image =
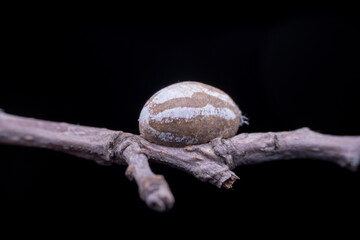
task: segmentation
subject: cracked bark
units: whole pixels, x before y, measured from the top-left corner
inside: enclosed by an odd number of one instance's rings
[[[206,144],[188,146],[184,148],[174,148],[157,145],[149,142],[137,135],[100,128],[89,127],[64,123],[53,122],[11,115],[0,111],[0,143],[14,145],[45,148],[60,151],[83,158],[93,160],[102,165],[109,165],[113,164],[128,165],[126,175],[130,180],[134,179],[138,185],[140,197],[152,210],[163,211],[173,208],[174,198],[163,176],[154,174],[149,167],[148,160],[159,162],[185,171],[202,181],[211,183],[218,187],[231,188],[233,184],[238,178],[231,170],[242,165],[256,164],[281,159],[295,159],[299,158],[318,159],[331,162],[354,171],[358,169],[360,158],[360,136],[336,136],[317,133],[307,128],[302,128],[294,131],[259,133],[243,133],[228,139],[215,139]]]

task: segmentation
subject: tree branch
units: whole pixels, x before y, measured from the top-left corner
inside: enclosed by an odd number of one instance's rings
[[[174,202],[174,198],[163,176],[154,174],[150,169],[148,159],[180,169],[187,172],[202,181],[211,183],[219,187],[231,188],[234,182],[238,178],[231,170],[238,166],[260,163],[273,160],[302,158],[317,159],[329,161],[352,170],[357,170],[360,163],[360,136],[334,136],[317,133],[305,128],[287,132],[249,133],[243,133],[229,139],[215,139],[207,144],[188,146],[184,148],[175,148],[162,146],[151,143],[137,135],[100,128],[89,127],[64,123],[59,123],[11,115],[0,111],[0,143],[14,145],[45,148],[60,151],[80,157],[93,160],[100,164],[107,165],[115,164],[128,165],[126,173],[129,179],[135,179],[139,187],[139,195],[147,204],[151,208],[158,211],[163,211],[171,208]]]
[[[332,162],[353,171],[358,169],[360,162],[360,136],[337,136],[322,134],[312,131],[308,128],[303,128],[293,131],[273,133],[274,132],[263,133],[241,134],[227,140],[221,140],[225,148],[232,158],[234,166],[261,163],[267,161],[282,159],[294,159],[299,158],[306,159],[318,159]]]

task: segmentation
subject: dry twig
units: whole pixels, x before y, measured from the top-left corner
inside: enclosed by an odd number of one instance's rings
[[[137,135],[100,128],[89,127],[64,123],[53,122],[11,115],[0,111],[0,143],[15,145],[45,148],[60,151],[80,157],[93,160],[100,164],[110,165],[114,163],[128,166],[126,173],[129,179],[135,179],[139,187],[139,195],[147,204],[151,208],[158,211],[163,211],[171,208],[174,203],[174,198],[163,176],[154,174],[149,167],[148,159],[180,169],[189,173],[202,181],[209,182],[219,187],[231,188],[234,182],[238,178],[231,170],[238,166],[265,162],[280,159],[294,159],[299,158],[320,159],[334,163],[352,170],[357,170],[360,160],[360,136],[336,136],[321,134],[306,128],[285,132],[249,133],[243,133],[229,139],[215,139],[207,144],[188,146],[184,148],[174,148],[157,145],[149,142]]]

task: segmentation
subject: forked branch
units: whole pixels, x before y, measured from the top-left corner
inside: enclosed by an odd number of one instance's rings
[[[360,162],[360,136],[336,136],[321,134],[306,128],[286,132],[250,133],[243,133],[229,139],[215,139],[207,144],[188,146],[184,148],[175,148],[162,146],[151,143],[137,135],[100,128],[89,127],[64,123],[60,123],[21,117],[0,112],[0,143],[14,145],[45,148],[60,151],[83,158],[93,160],[100,164],[108,165],[114,164],[128,165],[126,175],[137,182],[140,196],[147,204],[151,208],[158,211],[163,211],[171,208],[174,202],[174,198],[163,176],[154,174],[150,169],[148,159],[180,169],[189,173],[202,181],[209,182],[219,187],[231,188],[234,182],[238,178],[231,170],[238,166],[254,164],[281,159],[292,159],[301,158],[318,159],[329,161],[352,170],[357,170]]]

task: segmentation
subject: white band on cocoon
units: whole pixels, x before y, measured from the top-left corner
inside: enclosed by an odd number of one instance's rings
[[[231,98],[227,95],[214,91],[210,90],[195,83],[189,82],[183,82],[181,83],[172,85],[166,88],[161,90],[154,95],[156,95],[153,100],[153,103],[157,104],[161,104],[165,102],[173,99],[182,98],[191,98],[194,93],[202,92],[214,97],[218,98],[227,103],[233,106],[234,106],[234,104]]]
[[[171,122],[176,119],[183,119],[186,121],[190,120],[198,116],[216,116],[227,120],[231,120],[236,118],[237,117],[235,113],[231,110],[227,108],[217,108],[211,105],[212,104],[208,104],[205,106],[200,108],[184,107],[179,107],[175,108],[167,109],[155,115],[150,116],[150,119],[153,120],[160,122],[164,120],[165,123],[170,122]]]

